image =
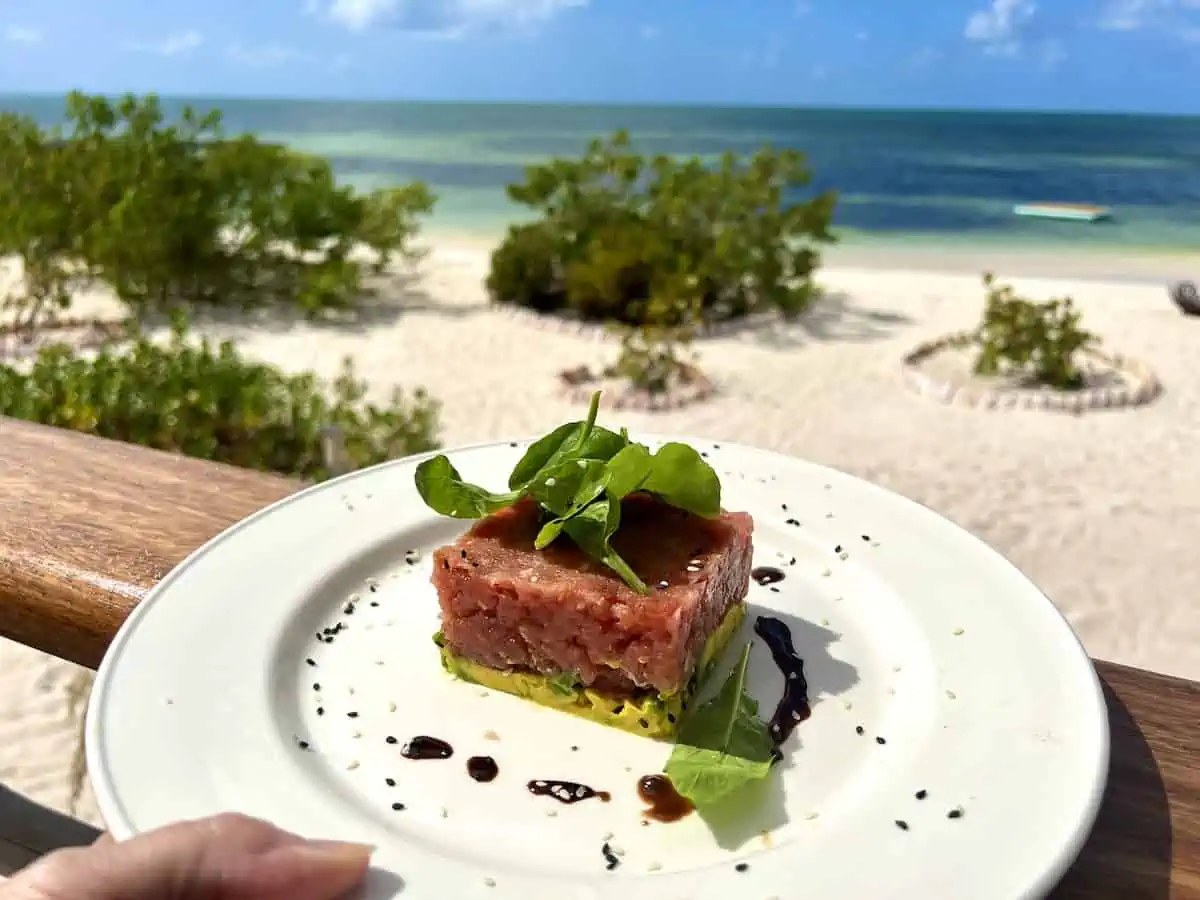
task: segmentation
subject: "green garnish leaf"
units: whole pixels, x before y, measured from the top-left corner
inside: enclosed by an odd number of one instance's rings
[[[642,485],[642,489],[654,493],[670,505],[707,518],[719,517],[721,510],[721,483],[716,473],[693,447],[681,443],[671,442],[663,445],[653,456],[650,472]]]
[[[748,643],[717,696],[694,711],[683,723],[675,746],[664,770],[678,792],[691,801],[701,812],[716,805],[744,787],[767,777],[773,765],[775,746],[766,723],[758,717],[757,703],[746,692],[745,687],[751,647]]]
[[[495,494],[479,486],[465,482],[446,456],[440,455],[419,463],[415,475],[416,487],[426,505],[440,514],[454,518],[475,519],[484,517],[513,504],[522,496],[520,492]]]
[[[631,441],[624,427],[617,433],[596,425],[600,392],[593,394],[586,421],[563,424],[531,445],[509,475],[509,492],[496,493],[465,481],[444,454],[422,462],[416,469],[415,482],[422,499],[431,509],[445,516],[468,519],[483,518],[530,496],[549,517],[535,538],[535,549],[545,549],[565,532],[590,556],[612,569],[632,588],[645,595],[649,589],[610,544],[620,524],[621,500],[631,494],[646,490],[670,505],[707,518],[720,515],[721,485],[716,473],[692,447],[670,442],[652,454],[646,446]]]
[[[564,672],[547,679],[548,687],[555,693],[565,696],[569,696],[575,693],[580,682],[577,675],[572,672]]]
[[[557,428],[531,445],[511,473],[509,479],[510,490],[524,490],[548,471],[569,460],[580,459],[595,459],[606,461],[622,449],[628,442],[627,436],[596,426],[595,421],[598,411],[600,393],[596,392],[592,398],[587,420],[580,422],[568,423]]]
[[[578,514],[568,519],[563,527],[566,533],[589,555],[606,565],[622,578],[632,589],[647,595],[650,590],[619,554],[610,546],[610,540],[620,526],[620,499],[606,493],[604,497],[589,505]]]

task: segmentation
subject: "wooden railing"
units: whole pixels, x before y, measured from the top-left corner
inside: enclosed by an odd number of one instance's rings
[[[119,625],[151,586],[192,550],[239,519],[294,491],[299,485],[287,480],[0,418],[0,634],[91,668],[96,666]],[[1200,900],[1200,684],[1097,661],[1108,704],[1112,736],[1112,758],[1108,788],[1097,826],[1080,858],[1055,894],[1055,898],[1095,898]]]

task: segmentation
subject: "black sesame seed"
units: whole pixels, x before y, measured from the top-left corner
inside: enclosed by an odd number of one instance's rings
[[[788,507],[786,503],[782,503],[784,504],[781,504],[781,510],[783,511],[787,511]]]
[[[396,787],[396,779],[389,777],[385,779],[386,785],[390,787]]]
[[[517,442],[514,441],[509,443],[510,447],[514,448],[518,446]]]
[[[863,541],[869,541],[870,539],[869,535],[864,534],[860,536]]]
[[[400,802],[393,802],[391,805],[392,810],[397,811],[402,811],[406,808],[404,804]]]
[[[326,710],[322,707],[318,706],[316,709],[316,712],[318,716],[324,715],[325,711]]]
[[[570,748],[571,751],[576,752],[580,749],[577,745],[572,745]]]
[[[700,455],[704,458],[708,458],[709,455],[707,451],[701,451]]]
[[[348,615],[352,615],[355,611],[355,605],[348,603],[344,608],[344,613]]]
[[[369,604],[372,607],[378,607],[379,605],[378,601],[371,600]]]
[[[369,592],[373,593],[377,592],[378,588],[376,584],[373,583],[368,586]],[[464,555],[465,557],[465,550]]]
[[[963,811],[957,808],[950,810],[947,814],[947,818],[952,819],[957,819],[963,817]]]
[[[315,683],[312,685],[312,689],[319,692],[321,690],[321,686],[319,683]]]
[[[673,724],[677,722],[677,717],[672,713],[668,713],[667,718],[669,723]]]
[[[779,594],[780,590],[777,586],[773,586],[773,585],[768,587],[769,591],[774,592]]]
[[[619,704],[613,708],[613,715],[620,715],[624,708],[624,703]]]
[[[639,718],[639,725],[643,728],[648,728],[649,724],[648,720],[644,718]]]
[[[298,745],[299,749],[304,750],[310,749],[310,743],[304,740],[299,740]]]
[[[876,736],[875,740],[877,744],[882,745],[886,744],[886,739],[881,736]]]
[[[317,665],[313,658],[306,658],[305,661],[307,665],[314,667]]]
[[[735,869],[738,873],[745,872],[749,870],[749,863],[742,862],[735,865]]]
[[[398,743],[398,739],[394,736],[389,735],[385,739],[386,743],[393,745]]]
[[[865,734],[865,730],[863,726],[860,725],[855,727],[856,734],[861,735]]]
[[[927,791],[923,789],[915,792],[915,798],[919,800],[924,800],[927,796]]]
[[[461,549],[460,552],[460,557],[464,559],[468,558],[467,557],[467,552],[465,549]]]
[[[356,711],[349,711],[347,714],[348,718],[357,718],[360,714]]]
[[[895,820],[895,824],[900,830],[904,831],[908,831],[909,827],[907,823],[903,820]]]
[[[713,443],[715,444],[712,445],[713,449],[717,450],[721,449],[721,445]]]
[[[843,550],[842,545],[838,544],[839,545],[836,545],[834,549],[834,553],[836,553],[840,554]]]

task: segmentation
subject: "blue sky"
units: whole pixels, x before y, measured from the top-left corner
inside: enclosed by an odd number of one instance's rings
[[[155,91],[165,94],[256,96],[893,106],[1200,112],[1200,0],[831,0],[206,0],[202,4],[162,0],[0,0],[0,92]]]

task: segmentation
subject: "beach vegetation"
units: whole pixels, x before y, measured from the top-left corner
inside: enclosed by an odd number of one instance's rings
[[[813,275],[819,261],[818,246],[834,240],[830,228],[836,197],[831,193],[802,197],[812,178],[802,153],[765,147],[747,158],[728,152],[713,166],[696,157],[679,159],[664,155],[646,156],[636,151],[627,132],[619,131],[610,138],[593,140],[580,159],[561,158],[527,168],[524,180],[508,187],[509,198],[538,214],[534,222],[513,226],[493,254],[487,286],[493,301],[549,312],[567,313],[583,320],[660,327],[734,319],[769,309],[793,316],[807,308],[816,294]]]
[[[232,343],[190,338],[185,317],[178,314],[166,340],[154,340],[131,325],[129,340],[86,355],[65,344],[44,345],[28,365],[0,364],[0,416],[6,416],[213,461],[317,481],[332,475],[322,441],[331,427],[339,433],[345,468],[358,468],[437,447],[439,404],[420,389],[408,393],[396,389],[385,404],[368,400],[368,386],[358,378],[348,358],[337,378],[326,384],[311,373],[292,374],[243,356]]]
[[[1084,375],[1080,364],[1081,354],[1098,344],[1097,336],[1081,326],[1081,314],[1069,297],[1037,302],[1019,296],[1011,286],[998,283],[991,273],[984,273],[983,282],[987,297],[982,321],[971,337],[975,349],[974,372],[980,376],[1017,375],[1037,385],[1063,390],[1078,389],[1084,385]]]
[[[366,294],[364,280],[398,258],[412,259],[419,219],[433,208],[433,196],[420,182],[365,194],[337,183],[328,162],[244,135],[226,136],[219,111],[200,112],[188,107],[170,118],[155,95],[111,99],[74,92],[68,97],[64,125],[44,129],[30,118],[0,114],[0,255],[20,257],[24,278],[5,303],[26,327],[70,306],[72,293],[91,283],[105,282],[135,317],[179,307],[289,307],[312,317],[351,312]]]

